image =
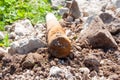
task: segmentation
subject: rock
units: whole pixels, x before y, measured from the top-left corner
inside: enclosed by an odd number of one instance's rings
[[[23,69],[28,68],[34,68],[32,67],[36,64],[35,63],[41,62],[39,61],[43,59],[43,58],[40,54],[36,53],[29,53],[26,57],[22,64],[22,67]]]
[[[29,38],[24,38],[19,40],[12,43],[9,50],[7,51],[12,54],[17,53],[23,54],[28,53],[33,50],[41,47],[45,47],[46,46],[45,41],[44,43],[41,39],[34,37],[27,37]]]
[[[4,57],[7,52],[2,48],[0,48],[0,60]]]
[[[93,58],[88,58],[84,60],[84,65],[88,68],[90,69],[90,71],[96,70],[94,71],[98,72],[99,70],[100,62],[97,60]]]
[[[0,52],[0,61],[4,56],[4,54]]]
[[[114,74],[112,76],[111,74],[108,78],[108,80],[118,80],[119,76],[120,75]]]
[[[2,79],[3,76],[1,71],[0,75],[0,79]]]
[[[102,19],[103,23],[109,23],[113,21],[114,19],[112,15],[108,13],[102,13],[98,16]]]
[[[37,24],[34,26],[35,30],[44,31],[46,29],[43,24],[38,24],[40,23]]]
[[[4,53],[3,54],[7,53],[7,51],[1,47],[0,48],[0,53]]]
[[[13,27],[12,25],[6,25],[5,27],[5,31],[12,32],[13,30],[14,32]]]
[[[60,10],[59,8],[59,13],[62,17],[64,15],[62,14],[69,13],[69,9],[67,8],[61,8]]]
[[[34,52],[33,57],[35,61],[36,62],[40,62],[43,58],[43,56],[37,53],[35,53]]]
[[[34,29],[31,23],[28,19],[24,19],[26,20],[23,20],[16,22],[12,25],[14,25],[14,31],[17,35],[21,36],[25,36],[26,35],[31,34],[31,33]]]
[[[72,16],[76,19],[80,17],[81,15],[80,9],[78,5],[78,2],[75,0],[73,0],[70,8],[70,12],[71,16]]]
[[[111,60],[107,59],[104,59],[100,61],[100,64],[103,65],[113,65],[114,64]]]
[[[103,2],[104,1],[92,0],[83,0],[85,1],[81,0],[75,0],[77,1],[79,6],[81,10],[81,16],[84,16],[82,17],[87,16],[89,16],[87,15],[91,16],[95,14],[96,14],[100,13],[102,8],[105,3],[105,1]],[[88,8],[88,6],[89,6],[89,7]]]
[[[37,24],[33,27],[35,28],[34,35],[32,36],[35,36],[38,38],[43,40],[46,35],[45,36],[46,32],[46,29],[44,25],[42,24]],[[36,35],[36,34],[37,34],[38,35]],[[45,41],[45,40],[44,39],[44,41]]]
[[[120,52],[119,51],[115,51],[114,53],[116,57],[117,61],[117,64],[120,65]]]
[[[66,0],[66,4],[65,7],[70,8],[72,3],[72,0]]]
[[[65,76],[66,79],[69,80],[74,80],[74,77],[70,71],[70,70],[65,68],[64,70]]]
[[[58,75],[58,74],[63,72],[63,70],[61,68],[54,66],[53,65],[50,69],[49,75],[52,76]]]
[[[13,57],[14,56],[11,56],[9,54],[5,55],[2,59],[4,65],[5,64],[6,66],[6,64],[11,62]]]
[[[32,73],[35,73],[31,70],[25,70],[25,71],[21,73],[23,74],[14,74],[14,77],[11,79],[20,80],[30,80],[28,79],[35,80],[33,79],[38,80],[34,78],[36,77],[32,75],[35,75]]]
[[[72,34],[72,32],[69,28],[67,31],[66,29],[66,34],[67,36],[71,36]]]
[[[9,72],[12,76],[16,70],[16,66],[15,65],[11,65],[9,71]]]
[[[46,30],[46,29],[44,25],[42,24],[36,24],[34,27],[34,28],[37,32],[44,33],[42,32]]]
[[[120,8],[118,8],[118,10],[117,8],[115,12],[116,14],[115,13],[116,17],[120,18]]]
[[[101,9],[102,12],[105,12],[107,4],[107,3],[103,5]]]
[[[75,19],[75,22],[76,24],[80,24],[81,20],[79,19]]]
[[[115,16],[115,11],[110,10],[106,10],[105,13],[109,13],[114,19]],[[101,13],[103,13],[102,11]]]
[[[84,79],[85,80],[81,74],[82,73],[74,73],[75,77],[75,80],[80,80]],[[84,75],[85,77],[87,76],[85,75]]]
[[[70,71],[69,67],[70,68],[69,66],[60,68],[55,66],[51,67],[49,75],[50,75],[51,78],[53,76],[57,78],[62,78],[63,79],[64,78],[68,80],[74,80],[75,79],[71,72]]]
[[[0,30],[0,40],[4,39],[5,36],[4,35]]]
[[[84,67],[80,68],[79,67],[79,71],[83,74],[89,74],[90,70],[88,68]]]
[[[85,10],[87,11],[84,10],[80,12],[82,12],[82,17],[88,17],[89,15],[89,11]]]
[[[112,2],[108,2],[105,7],[105,10],[108,10],[115,11],[116,7]]]
[[[83,18],[86,20],[82,20],[85,22],[83,26],[83,28],[87,28],[90,24],[94,18],[96,16],[94,15],[90,16],[87,18]]]
[[[109,80],[107,79],[103,76],[101,77],[95,76],[90,79],[92,80]]]
[[[106,27],[109,31],[111,34],[115,35],[119,33],[120,33],[120,19],[116,19],[118,18],[114,19],[111,23],[106,25]]]
[[[73,22],[73,17],[69,16],[67,16],[66,21],[69,22]]]
[[[56,62],[52,60],[51,62],[50,60],[50,65],[53,66],[57,65],[56,64]]]
[[[51,0],[52,8],[55,9],[59,9],[57,8],[61,5],[65,5],[65,0]]]
[[[97,76],[97,72],[96,71],[92,71],[90,74],[90,78],[91,77]]]
[[[41,78],[39,76],[35,76],[35,80],[39,80]]]
[[[59,22],[61,26],[65,27],[66,25],[65,20],[64,19],[60,19]],[[66,15],[66,17],[67,17],[67,16]]]
[[[120,8],[120,0],[111,0],[116,7],[116,8]]]
[[[9,39],[15,39],[16,36],[15,32],[11,32],[9,35]]]
[[[32,69],[34,66],[35,65],[34,62],[30,61],[27,61],[22,63],[22,68],[25,69]]]
[[[117,44],[110,33],[109,32],[105,27],[105,26],[102,21],[101,21],[99,17],[97,17],[93,18],[93,19],[87,27],[83,27],[85,28],[81,31],[79,39],[79,42],[83,44],[82,45],[84,48],[85,46],[88,47],[88,46],[85,45],[90,45],[94,48],[101,48],[105,49],[114,48],[116,49],[117,48]]]
[[[10,61],[14,64],[11,64],[17,68],[20,67],[21,64],[24,60],[26,56],[27,55],[16,54],[12,55],[9,56],[12,56],[12,60]]]

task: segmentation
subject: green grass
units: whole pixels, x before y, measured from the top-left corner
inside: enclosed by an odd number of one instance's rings
[[[51,12],[52,10],[50,6],[50,4],[48,0],[1,0],[0,3],[0,30],[4,30],[4,26],[8,24],[10,24],[19,19],[22,19],[27,18],[31,20],[33,24],[40,22],[44,22],[45,20],[44,18],[47,12]]]
[[[0,0],[0,31],[5,31],[4,27],[5,25],[9,25],[18,20],[24,19],[26,18],[31,20],[33,25],[37,23],[41,23],[45,22],[45,17],[48,12],[55,12],[55,11],[51,9],[50,0]],[[0,40],[0,46],[9,46],[9,41],[8,34],[6,34],[5,38],[2,40]],[[58,18],[61,18],[59,17],[61,16],[57,15]]]

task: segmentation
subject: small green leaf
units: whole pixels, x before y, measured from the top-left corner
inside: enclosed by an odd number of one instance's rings
[[[9,39],[8,32],[5,36],[4,41],[3,39],[4,45],[5,47],[9,47],[10,43],[9,45]]]

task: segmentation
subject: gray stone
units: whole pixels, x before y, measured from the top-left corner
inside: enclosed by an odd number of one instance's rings
[[[80,68],[79,67],[79,71],[84,74],[89,74],[90,70],[88,68],[84,67]]]
[[[118,8],[118,10],[117,8],[115,12],[116,12],[115,16],[116,14],[116,17],[120,18],[120,8]]]
[[[101,76],[103,77],[95,76],[90,79],[92,80],[110,80],[105,78],[107,77]]]
[[[57,65],[56,64],[56,62],[52,60],[51,62],[50,60],[50,65],[53,66]]]
[[[24,19],[26,20],[23,20],[16,22],[12,25],[14,25],[14,31],[17,35],[21,36],[25,36],[26,35],[31,34],[31,31],[32,33],[34,29],[31,23],[28,19]]]
[[[111,0],[116,7],[116,8],[120,8],[120,0]]]
[[[75,0],[73,0],[70,8],[70,14],[76,19],[80,17],[81,15],[80,9],[78,5],[78,2]]]
[[[3,77],[3,75],[1,71],[0,73],[0,79],[4,78]]]
[[[43,59],[43,56],[38,53],[34,53],[32,54],[35,61],[36,62],[38,63],[39,62]]]
[[[114,19],[114,18],[111,14],[107,13],[102,13],[98,16],[102,19],[103,23],[109,23],[113,21]]]
[[[0,51],[0,59],[1,61],[4,56],[4,53],[1,53]]]
[[[94,18],[96,16],[94,15],[87,17],[87,19],[85,18],[84,22],[85,22],[83,27],[84,29],[88,27]]]
[[[5,36],[4,35],[0,30],[0,40],[4,39]]]
[[[108,65],[106,64],[110,65],[114,64],[111,60],[107,59],[104,59],[100,61],[100,64],[103,65]]]
[[[96,71],[92,71],[91,73],[90,71],[90,77],[92,77],[97,76],[97,72]]]
[[[37,63],[41,61],[40,60],[44,59],[43,58],[40,54],[36,53],[29,53],[25,58],[25,59],[22,64],[22,68],[25,68],[23,69],[28,68],[33,68],[34,64],[35,66],[36,61]]]
[[[115,18],[111,23],[107,24],[106,23],[106,27],[110,33],[114,35],[120,33],[120,19],[119,18]]]
[[[58,75],[58,74],[63,72],[64,71],[60,68],[55,66],[52,66],[50,69],[49,75],[51,76]]]
[[[37,32],[40,31],[38,32],[43,32],[45,29],[46,31],[46,29],[43,24],[36,24],[34,27],[34,28]]]
[[[75,19],[75,23],[77,24],[80,24],[80,19]]]
[[[73,17],[71,16],[67,16],[66,21],[69,22],[73,22]]]
[[[0,48],[0,53],[5,53],[3,54],[7,53],[7,50],[6,50],[1,47]]]
[[[117,80],[119,77],[119,75],[115,74],[111,75],[108,77],[108,80]]]
[[[89,68],[90,71],[96,70],[94,71],[98,72],[99,70],[100,63],[97,59],[93,58],[88,58],[84,60],[84,65],[88,68]]]
[[[100,80],[106,80],[108,79],[104,76],[103,76],[98,79]]]
[[[72,0],[66,0],[66,4],[65,7],[70,8],[72,3]]]
[[[59,9],[57,8],[61,5],[65,5],[65,0],[51,0],[52,8],[55,9]]]
[[[74,80],[74,76],[72,74],[69,69],[64,69],[65,77],[67,80]]]
[[[96,76],[94,76],[94,78],[93,76],[91,80],[96,80],[100,79]]]
[[[116,7],[113,3],[109,1],[110,2],[106,3],[105,7],[105,11],[108,10],[114,11],[116,8]]]
[[[5,50],[1,48],[0,49],[0,60],[4,57],[5,53]]]
[[[0,48],[0,60],[4,57],[7,52],[7,51],[2,48]]]
[[[59,8],[59,13],[62,17],[64,13],[68,13],[69,11],[69,9],[67,8],[61,8],[60,10]]]
[[[9,39],[15,39],[16,36],[15,32],[11,32],[9,35]]]
[[[66,34],[67,36],[71,36],[72,34],[72,32],[69,28],[67,31],[66,29]]]
[[[35,76],[35,80],[40,80],[40,77],[39,76]]]
[[[88,47],[85,45],[90,45],[94,48],[104,48],[102,49],[115,48],[116,49],[117,48],[117,44],[110,33],[105,27],[105,26],[99,17],[95,17],[88,26],[89,27],[86,27],[81,31],[79,39],[79,42],[83,44],[83,46],[84,46]]]
[[[82,13],[83,11],[83,15],[81,12],[81,16],[85,16],[86,14],[92,16],[90,15],[96,14],[100,12],[102,4],[101,6],[100,2],[91,0],[90,1],[84,0],[76,0],[81,10]],[[99,5],[100,5],[100,6],[99,7]]]
[[[5,31],[11,32],[14,31],[14,27],[13,26],[15,25],[6,25],[5,27]]]
[[[45,47],[46,46],[45,42],[38,38],[34,37],[26,37],[28,38],[24,38],[19,40],[12,43],[9,50],[9,53],[18,53],[23,54],[28,53],[33,50],[41,47]]]
[[[69,66],[63,67],[61,68],[54,66],[52,67],[51,67],[49,75],[51,76],[49,77],[54,76],[57,78],[64,77],[68,80],[74,80],[75,79],[71,72],[70,71],[71,67]]]
[[[45,26],[44,26],[41,24],[36,24],[34,27],[35,30],[33,35],[36,36],[38,37],[36,38],[43,39],[43,37],[44,37],[46,33],[46,29]],[[38,35],[35,35],[36,34]]]
[[[83,10],[82,13],[82,17],[88,17],[89,15],[89,11],[85,10],[87,11]]]

